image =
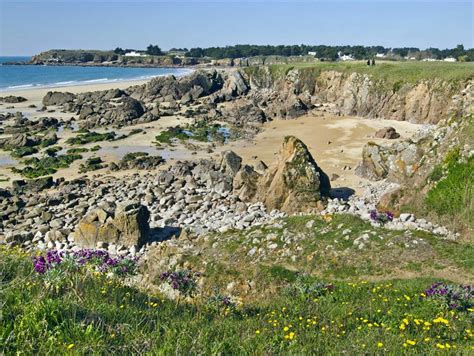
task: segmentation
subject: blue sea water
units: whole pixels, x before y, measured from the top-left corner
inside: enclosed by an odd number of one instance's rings
[[[97,67],[63,66],[27,65],[8,65],[4,63],[11,62],[28,61],[31,57],[0,57],[0,91],[25,89],[43,87],[54,87],[100,83],[112,82],[130,80],[148,79],[153,77],[172,74],[178,76],[188,74],[191,70],[182,68],[142,68],[120,67]]]

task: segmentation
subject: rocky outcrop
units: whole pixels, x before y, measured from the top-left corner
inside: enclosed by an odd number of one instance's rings
[[[144,85],[131,88],[131,92],[132,96],[146,103],[155,102],[170,102],[183,99],[187,102],[193,101],[201,97],[209,95],[223,88],[224,80],[222,73],[215,70],[207,71],[201,70],[196,71],[189,75],[178,78],[171,76],[158,77],[154,78]]]
[[[106,243],[112,243],[116,245],[122,245],[127,247],[140,246],[147,242],[149,231],[149,225],[148,221],[150,216],[148,209],[144,206],[133,202],[126,202],[121,204],[114,210],[114,208],[98,208],[88,213],[78,224],[75,231],[75,242],[78,246],[95,248],[99,242]]]
[[[259,181],[257,190],[254,200],[263,202],[268,210],[277,209],[289,213],[291,213],[316,209],[319,201],[324,197],[329,195],[330,187],[329,177],[318,166],[304,143],[295,137],[290,136],[285,138],[284,142],[279,154],[278,160],[274,166],[268,170]]]
[[[43,105],[47,106],[54,105],[63,105],[71,102],[75,99],[75,95],[69,92],[59,92],[49,91],[45,96],[42,101]]]
[[[414,142],[407,141],[388,147],[386,147],[370,142],[364,146],[362,156],[362,161],[356,169],[356,173],[362,177],[374,180],[379,180],[387,178],[393,181],[402,180],[413,176],[420,166],[423,153],[422,149]]]
[[[310,109],[314,104],[331,103],[335,106],[335,113],[339,114],[409,121],[415,123],[436,123],[452,114],[462,115],[467,112],[469,105],[469,94],[472,90],[472,79],[447,81],[439,79],[423,79],[414,83],[401,80],[392,85],[384,79],[379,79],[367,74],[329,70],[318,71],[315,67],[302,68],[289,70],[286,74],[276,73],[269,67],[265,66],[246,71],[253,92],[267,93],[265,100],[266,112],[271,117],[293,118],[300,115]]]

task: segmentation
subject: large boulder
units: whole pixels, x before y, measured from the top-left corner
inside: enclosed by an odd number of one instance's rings
[[[220,164],[220,168],[222,172],[226,173],[231,176],[234,177],[240,169],[242,161],[242,158],[239,156],[234,152],[230,150],[229,150],[222,152],[222,159]]]
[[[312,210],[318,208],[318,202],[322,200],[324,196],[329,196],[330,188],[330,182],[328,177],[317,164],[304,143],[295,137],[291,136],[287,136],[280,151],[278,159],[272,168],[268,169],[259,181],[257,191],[255,196],[255,200],[263,202],[268,210],[277,209],[289,213],[302,212]]]
[[[75,243],[82,247],[94,248],[100,242],[112,243],[128,247],[135,246],[141,246],[147,241],[149,233],[149,222],[150,213],[146,207],[135,202],[127,202],[120,205],[113,212],[98,208],[88,213],[78,224],[75,231]]]
[[[391,181],[402,181],[413,176],[417,171],[422,163],[421,160],[424,152],[420,144],[409,140],[386,147],[379,145],[373,142],[369,142],[364,146],[362,154],[362,160],[354,172],[360,176],[372,180],[379,180],[387,178]]]
[[[255,171],[253,167],[248,165],[244,165],[236,174],[233,180],[233,193],[238,196],[240,200],[244,201],[248,201],[253,200],[257,192],[258,186],[258,182],[261,177],[259,173]]]
[[[67,103],[71,102],[75,99],[75,95],[73,93],[67,92],[57,92],[49,91],[45,96],[42,101],[44,106],[55,105],[63,105]]]
[[[396,132],[395,128],[391,127],[385,127],[381,129],[380,129],[375,133],[375,137],[377,138],[390,139],[396,139],[400,137],[400,133]]]

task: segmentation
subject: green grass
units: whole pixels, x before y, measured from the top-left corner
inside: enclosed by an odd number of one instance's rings
[[[65,154],[67,155],[51,156],[47,156],[40,158],[35,157],[22,161],[22,165],[23,164],[27,166],[23,168],[19,168],[13,167],[12,172],[19,174],[27,178],[31,179],[53,174],[57,172],[60,168],[68,168],[73,161],[83,158],[78,154]]]
[[[116,135],[115,132],[97,133],[99,132],[90,131],[86,131],[83,133],[81,133],[74,137],[72,137],[66,140],[66,144],[67,143],[71,145],[84,145],[90,143],[104,141],[112,141],[116,139]]]
[[[38,152],[38,149],[35,147],[19,147],[21,148],[17,148],[11,151],[11,156],[15,158],[19,158],[34,154]]]
[[[458,161],[456,154],[448,154],[445,160],[447,163],[447,174],[443,179],[439,179],[435,186],[428,192],[425,201],[427,209],[434,212],[442,217],[446,216],[458,219],[463,223],[467,225],[470,229],[474,229],[474,201],[473,197],[474,191],[474,157],[470,157],[465,161]]]
[[[85,162],[80,165],[79,169],[79,173],[85,173],[91,171],[98,170],[106,167],[107,166],[102,163],[104,163],[100,157],[89,157]]]
[[[320,287],[328,285],[310,277],[294,280],[293,273],[277,268],[267,269],[272,277],[285,279],[286,287],[276,290],[272,295],[252,303],[232,299],[231,305],[222,305],[216,295],[226,295],[224,291],[217,291],[212,295],[196,297],[192,304],[168,301],[159,295],[148,294],[123,284],[121,280],[109,278],[89,272],[74,272],[63,276],[65,282],[60,286],[48,285],[43,277],[33,273],[30,257],[18,250],[1,248],[0,253],[2,316],[0,323],[0,350],[6,354],[60,354],[64,353],[115,354],[147,353],[152,354],[248,354],[257,355],[280,354],[403,354],[407,353],[434,354],[441,346],[446,351],[467,354],[472,351],[472,313],[465,311],[451,313],[439,302],[423,297],[421,293],[433,282],[429,279],[399,280],[371,283],[363,281],[345,282],[333,282],[330,289]],[[211,280],[205,279],[205,283],[212,284]]]
[[[185,141],[188,140],[194,140],[202,142],[217,141],[223,142],[225,139],[223,134],[219,131],[222,126],[218,124],[211,124],[205,121],[201,121],[192,125],[188,125],[185,127],[177,126],[168,128],[155,137],[156,141],[160,143],[170,144],[175,140]]]
[[[385,81],[386,85],[396,91],[401,87],[402,83],[409,83],[413,84],[424,79],[432,80],[437,79],[447,81],[465,81],[474,78],[474,63],[454,63],[432,62],[379,62],[374,66],[367,66],[364,60],[355,62],[329,62],[307,63],[272,65],[268,66],[271,74],[274,79],[282,79],[292,68],[301,69],[309,72],[311,76],[316,77],[323,71],[335,70],[345,73],[353,73],[353,72],[370,75],[375,79],[381,79]],[[253,67],[249,67],[244,70],[251,76],[259,75],[261,68]]]

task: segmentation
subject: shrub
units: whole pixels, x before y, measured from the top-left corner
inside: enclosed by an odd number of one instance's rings
[[[199,273],[188,270],[179,270],[177,271],[171,271],[163,272],[160,276],[160,280],[165,283],[168,283],[173,289],[178,291],[182,294],[189,297],[193,297],[197,287],[197,283],[196,279],[201,275]]]
[[[431,298],[439,300],[449,308],[454,310],[465,311],[470,308],[474,307],[474,290],[472,286],[468,286],[448,284],[442,282],[438,282],[430,286],[424,293],[427,298]]]

